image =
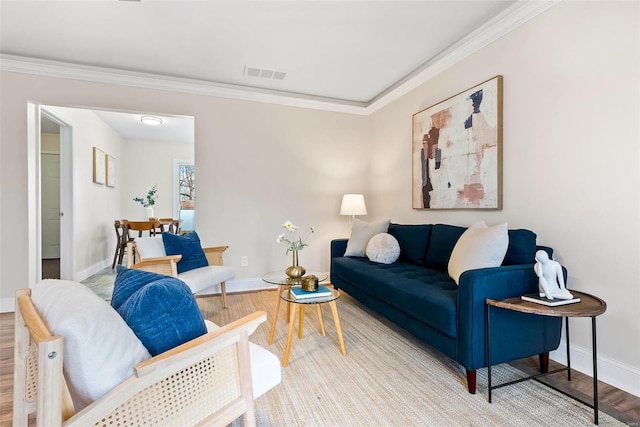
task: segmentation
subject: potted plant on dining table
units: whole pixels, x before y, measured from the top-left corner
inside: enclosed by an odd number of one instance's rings
[[[153,207],[155,204],[157,197],[157,185],[155,185],[150,189],[149,189],[145,198],[137,197],[133,198],[134,201],[140,203],[144,208],[144,219],[145,221],[150,218],[154,217],[154,212]]]

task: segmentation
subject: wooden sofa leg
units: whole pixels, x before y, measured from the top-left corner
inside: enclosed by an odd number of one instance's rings
[[[476,392],[476,370],[470,371],[471,370],[466,370],[466,374],[467,380],[468,390],[470,394],[475,394]]]
[[[227,308],[226,289],[226,284],[225,282],[221,282],[221,294],[222,304],[223,308]]]
[[[549,352],[545,352],[538,355],[539,356],[540,370],[541,373],[546,373],[548,372],[549,364]]]

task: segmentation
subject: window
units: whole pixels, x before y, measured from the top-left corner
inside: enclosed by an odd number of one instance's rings
[[[178,208],[178,216],[182,221],[181,230],[186,231],[195,230],[195,204],[196,200],[195,173],[195,166],[192,162],[174,161],[175,191],[176,196],[175,200],[175,204]]]

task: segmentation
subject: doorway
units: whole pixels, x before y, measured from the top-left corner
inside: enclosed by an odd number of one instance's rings
[[[71,148],[71,128],[42,106],[39,112],[39,141],[39,193],[40,235],[39,240],[41,268],[37,279],[73,279],[73,260],[69,236],[70,230],[64,215],[71,212],[70,199],[65,188],[71,188],[71,171],[65,172],[65,168],[70,168]]]
[[[42,257],[42,279],[50,278],[55,279],[60,279],[60,215],[61,211],[60,198],[60,156],[59,152],[49,152],[41,151],[41,184],[42,194],[41,215],[42,231],[41,235]],[[42,137],[43,143],[47,135],[43,133]],[[57,132],[56,136],[60,136]]]
[[[142,215],[133,197],[139,195],[144,185],[157,185],[162,192],[156,212],[160,217],[172,216],[172,188],[170,164],[174,158],[185,159],[193,164],[194,118],[189,116],[163,116],[164,123],[160,130],[141,123],[139,113],[28,103],[27,115],[29,216],[28,242],[29,250],[29,283],[31,287],[42,278],[43,263],[48,257],[43,238],[45,216],[42,211],[43,197],[50,192],[42,181],[42,159],[41,122],[51,119],[60,128],[60,182],[59,186],[60,202],[59,214],[60,240],[60,278],[68,280],[83,281],[111,266],[115,247],[114,219],[137,219]],[[117,182],[104,186],[91,181],[93,165],[90,154],[93,146],[103,149],[117,160]],[[139,158],[146,158],[146,162],[139,162]]]

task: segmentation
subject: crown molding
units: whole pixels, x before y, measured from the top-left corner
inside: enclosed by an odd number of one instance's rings
[[[251,101],[354,114],[367,114],[364,109],[366,103],[355,102],[261,89],[161,75],[62,62],[14,55],[0,54],[0,70],[5,71],[92,82],[127,86],[150,89]]]
[[[263,89],[168,76],[76,64],[5,54],[0,54],[0,70],[5,71],[110,84],[226,98],[361,115],[369,115],[379,110],[455,64],[501,37],[560,2],[562,0],[520,0],[481,27],[452,45],[369,102],[359,102]]]
[[[559,3],[563,0],[520,0],[476,30],[461,39],[427,62],[369,102],[366,108],[368,115],[375,112],[421,85],[445,70],[478,51]]]

